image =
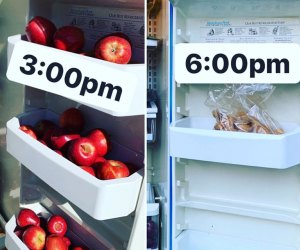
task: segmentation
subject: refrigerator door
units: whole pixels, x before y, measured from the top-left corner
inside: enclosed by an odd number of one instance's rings
[[[294,161],[298,156],[298,130],[300,116],[294,109],[300,105],[300,90],[298,85],[274,85],[275,89],[263,106],[270,116],[279,122],[286,132],[281,135],[267,135],[226,131],[218,131],[213,128],[216,122],[211,109],[207,104],[210,90],[215,87],[205,84],[182,84],[171,79],[171,96],[172,122],[169,129],[170,137],[171,173],[171,249],[236,250],[267,250],[272,249],[285,250],[300,249],[299,240],[299,161]],[[300,1],[278,1],[274,0],[254,1],[171,1],[170,29],[172,36],[171,53],[170,51],[171,69],[175,69],[176,62],[176,44],[205,43],[245,43],[254,42],[258,43],[273,42],[299,43],[300,28],[299,19]],[[170,78],[174,80],[174,71],[170,70]]]
[[[144,56],[144,1],[109,1],[51,0],[43,1],[35,0],[18,2],[5,0],[0,6],[1,22],[3,17],[4,27],[0,21],[0,26],[4,31],[3,45],[0,49],[4,67],[0,69],[4,88],[3,92],[3,131],[0,129],[3,146],[3,163],[0,167],[3,176],[1,177],[3,189],[0,210],[5,214],[7,232],[6,245],[7,249],[27,249],[14,232],[16,226],[15,217],[20,208],[28,207],[40,212],[46,211],[46,214],[59,214],[66,217],[70,226],[70,238],[77,244],[81,243],[91,249],[141,249],[145,247],[146,212],[144,170],[146,90],[146,84]],[[18,128],[23,124],[34,125],[42,119],[47,119],[61,126],[59,116],[70,107],[80,110],[84,114],[85,126],[80,136],[85,137],[94,128],[104,129],[109,136],[110,150],[105,156],[106,160],[118,160],[126,163],[130,170],[130,177],[111,180],[100,180],[87,173],[81,168],[42,143],[33,139]],[[86,39],[84,50],[93,52],[94,44],[101,37],[117,32],[124,32],[131,40],[132,52],[132,62],[127,65],[117,64],[94,58],[28,42],[25,35],[25,26],[30,19],[39,15],[48,18],[59,27],[66,25],[76,26],[84,30]],[[83,90],[69,96],[68,90],[57,90],[58,76],[71,89],[80,82],[85,88],[85,94],[91,93],[91,84],[98,102],[94,103],[92,98],[82,99]],[[36,78],[23,76],[19,79],[15,78],[14,70],[19,73],[21,67],[28,73],[28,61],[23,62],[25,54],[41,59],[36,66]],[[121,102],[128,97],[121,109],[113,105],[103,105],[102,98],[107,102]],[[108,73],[108,79],[101,81],[91,76],[98,73],[99,79]],[[121,81],[120,88],[112,84],[117,77]],[[44,86],[48,79],[52,84],[50,89]],[[91,72],[88,74],[82,73],[86,70]],[[69,64],[68,72],[64,71]],[[17,56],[24,53],[22,57]]]

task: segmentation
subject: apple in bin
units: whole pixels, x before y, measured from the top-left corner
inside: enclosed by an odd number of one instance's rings
[[[43,214],[39,213],[41,214],[36,214],[39,216],[40,220],[40,225],[38,225],[46,231],[46,236],[47,234],[47,221],[48,221],[44,216],[43,218]]]
[[[71,243],[70,239],[68,237],[64,236],[63,239],[65,243],[67,246],[68,247],[70,247]]]
[[[38,141],[46,146],[48,146],[46,142],[44,140],[40,139]]]
[[[63,217],[58,215],[53,215],[48,219],[47,224],[47,229],[50,234],[54,234],[63,237],[67,231],[67,223]]]
[[[14,232],[16,234],[18,238],[22,240],[23,232],[24,234],[24,229],[18,228],[16,228]]]
[[[73,250],[90,250],[88,248],[81,246],[76,246],[71,249]]]
[[[93,176],[96,176],[95,172],[93,168],[94,167],[88,166],[80,166],[80,168]]]
[[[80,166],[89,166],[93,164],[97,156],[96,149],[91,139],[90,139],[86,137],[82,137],[71,141],[68,150],[67,156],[69,160],[76,164]]]
[[[73,52],[79,52],[83,48],[85,40],[83,30],[78,27],[72,26],[63,26],[56,31],[54,35],[54,46],[58,49]]]
[[[42,137],[41,140],[42,140],[51,148],[53,148],[52,142],[51,138],[53,137],[57,137],[64,134],[66,132],[63,129],[56,126],[57,127],[49,128]]]
[[[94,49],[95,57],[103,60],[120,64],[125,64],[129,63],[130,60],[132,55],[132,50],[131,45],[129,41],[125,36],[126,35],[114,34],[102,38],[98,40],[96,44]]]
[[[48,19],[40,16],[35,17],[29,21],[25,29],[25,32],[28,40],[31,42],[47,46],[53,45],[52,44],[54,34],[56,31],[56,27],[54,23]]]
[[[46,238],[46,232],[39,226],[29,226],[24,232],[22,238],[25,245],[31,250],[40,250],[44,249]]]
[[[45,134],[48,131],[46,130],[52,129],[56,127],[57,127],[54,122],[51,121],[46,119],[41,119],[43,120],[39,120],[34,126],[34,129],[38,138],[42,138]]]
[[[103,157],[98,156],[97,158],[96,156],[96,158],[93,165],[94,167],[94,164],[100,163],[104,164],[103,163],[107,160]]]
[[[35,139],[37,139],[37,136],[35,132],[33,127],[29,125],[22,125],[18,128],[30,136]]]
[[[80,133],[84,127],[85,121],[83,114],[79,109],[72,107],[67,109],[59,115],[59,126],[64,129],[66,129],[71,132],[74,133]]]
[[[59,150],[58,151],[57,149],[53,151],[60,155],[63,156],[63,153]]]
[[[107,180],[111,179],[115,179],[119,178],[128,177],[130,174],[129,170],[126,164],[120,161],[114,160],[107,160],[103,163],[96,163],[95,166],[96,170],[96,174],[99,179]]]
[[[58,235],[52,234],[47,237],[45,246],[45,250],[68,250],[68,246],[66,242],[62,237]]]
[[[25,227],[31,225],[39,226],[40,224],[40,219],[33,210],[26,208],[22,208],[19,212],[16,219],[16,222],[19,227]]]
[[[58,149],[59,150],[68,142],[75,139],[80,138],[80,135],[78,134],[67,134],[63,135],[55,136],[55,135],[51,137],[51,142],[54,149]]]
[[[110,148],[110,147],[107,134],[104,131],[104,130],[98,128],[90,131],[87,136],[89,138],[92,140],[96,148],[97,154],[100,157],[106,155]]]

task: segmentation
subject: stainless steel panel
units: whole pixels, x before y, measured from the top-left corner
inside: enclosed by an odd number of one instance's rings
[[[0,160],[0,212],[6,220],[13,215],[19,206],[20,169],[18,166],[18,162],[6,152],[5,135],[5,124],[9,119],[22,111],[23,105],[23,86],[9,82],[6,77],[7,63],[7,37],[19,33],[23,33],[25,25],[28,6],[28,1],[26,0],[21,1],[15,0],[4,0],[0,5]]]

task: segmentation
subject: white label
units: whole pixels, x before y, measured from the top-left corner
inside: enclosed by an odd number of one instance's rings
[[[85,104],[119,113],[127,113],[133,99],[138,82],[137,77],[129,71],[131,65],[120,65],[103,61],[56,49],[38,45],[24,41],[18,41],[15,46],[9,64],[7,72],[7,76],[10,80],[49,92],[63,96],[79,102]]]
[[[188,34],[190,34],[190,41],[204,42],[233,43],[243,42],[264,43],[273,43],[293,42],[300,43],[300,18],[244,18],[242,19],[232,18],[230,19],[192,19],[188,20]]]
[[[299,68],[300,62],[300,45],[293,43],[245,43],[191,43],[189,44],[177,44],[175,47],[174,69],[175,81],[179,83],[276,83],[281,84],[286,83],[288,84],[300,82],[300,72]]]

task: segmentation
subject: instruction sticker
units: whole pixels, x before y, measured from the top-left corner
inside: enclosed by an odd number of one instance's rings
[[[144,62],[144,42],[145,38],[144,15],[143,9],[128,9],[114,8],[80,5],[73,5],[58,3],[53,4],[53,13],[59,17],[56,22],[57,26],[72,25],[79,27],[84,30],[86,41],[85,46],[88,50],[94,48],[95,42],[103,36],[120,32],[126,34],[129,38],[131,42],[133,51],[132,60],[133,63],[137,62],[140,63]]]
[[[192,19],[188,20],[187,26],[190,30],[186,31],[190,36],[190,41],[204,42],[233,43],[243,42],[262,43],[300,43],[300,18],[253,18],[249,19],[245,18],[241,19],[234,18],[230,19],[221,19]]]

